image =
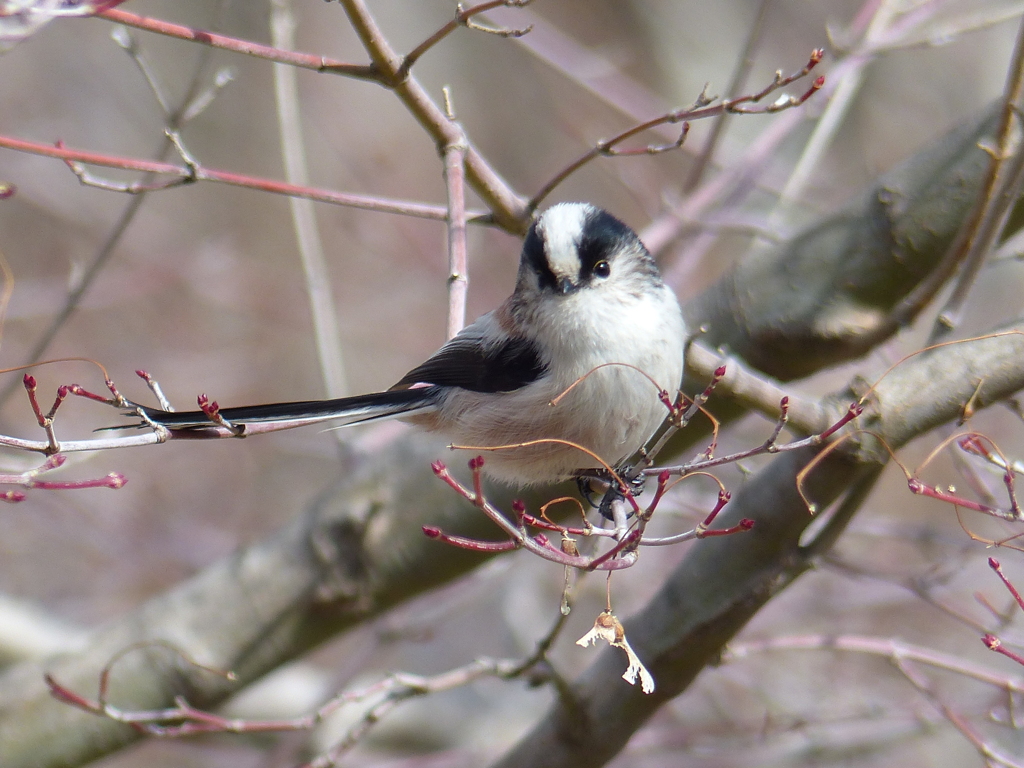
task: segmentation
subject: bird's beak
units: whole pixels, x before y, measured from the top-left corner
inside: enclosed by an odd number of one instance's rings
[[[577,287],[570,278],[564,277],[558,280],[557,286],[558,292],[562,295],[567,295],[575,291]]]

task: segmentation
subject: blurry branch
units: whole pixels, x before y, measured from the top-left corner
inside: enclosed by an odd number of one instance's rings
[[[645,120],[620,133],[611,139],[600,141],[593,147],[559,171],[532,196],[528,205],[532,211],[563,181],[586,164],[599,157],[611,157],[643,154],[652,155],[681,147],[685,141],[690,121],[733,114],[755,114],[774,113],[800,106],[826,83],[823,77],[816,78],[800,97],[782,96],[773,102],[762,106],[755,106],[768,96],[782,88],[808,75],[821,61],[824,54],[822,49],[814,49],[806,65],[800,70],[785,77],[779,70],[771,82],[759,91],[722,100],[715,104],[716,99],[702,92],[691,106],[671,111],[652,119]],[[680,135],[673,143],[665,145],[651,145],[640,149],[626,150],[617,149],[618,145],[634,137],[663,125],[673,125],[683,123]]]
[[[254,57],[320,72],[336,73],[351,77],[371,80],[376,78],[372,66],[346,63],[325,57],[286,50],[195,28],[146,17],[115,8],[96,14],[101,18],[120,24],[160,34]]]
[[[371,697],[378,698],[352,726],[348,728],[341,739],[332,745],[311,763],[312,768],[330,768],[364,738],[368,731],[405,700],[466,686],[483,677],[514,678],[519,672],[521,663],[515,660],[479,659],[464,666],[431,676],[426,676],[397,672],[361,691],[344,692],[331,703],[335,709],[342,704]]]
[[[875,57],[862,49],[870,47],[871,41],[889,27],[897,13],[897,3],[881,2],[870,7],[874,10],[867,18],[859,13],[854,23],[859,26],[867,23],[858,45],[844,57],[835,71],[836,85],[799,158],[792,170],[780,195],[780,205],[797,199],[805,188],[814,170],[819,167],[821,159],[841,126],[860,89],[869,66],[874,62]],[[777,214],[784,210],[784,204],[776,207]]]
[[[928,678],[917,667],[926,666],[954,673],[996,688],[1010,702],[1024,692],[1024,679],[1012,675],[1000,674],[995,671],[931,649],[888,639],[850,635],[827,636],[819,635],[804,635],[738,643],[730,646],[724,656],[724,661],[734,661],[748,658],[759,653],[784,650],[825,650],[853,652],[881,656],[889,659],[906,680],[933,703],[950,724],[964,735],[986,761],[987,765],[1020,768],[1024,765],[1017,757],[999,749],[968,722],[968,718],[945,701]]]
[[[763,640],[751,640],[730,644],[723,656],[723,663],[735,663],[761,653],[776,651],[795,651],[810,650],[843,651],[882,656],[894,661],[912,662],[959,674],[1012,693],[1024,694],[1024,679],[1017,676],[999,673],[989,668],[931,648],[885,638],[841,634],[837,635],[805,635],[774,637]]]
[[[41,607],[0,593],[0,667],[5,667],[13,663],[29,659],[38,659],[79,646],[85,638],[86,632],[79,627],[58,619]]]
[[[0,135],[0,147],[60,159],[70,164],[81,163],[124,170],[174,176],[172,181],[154,185],[144,184],[127,185],[117,190],[133,194],[203,181],[209,181],[361,209],[443,221],[447,216],[446,207],[376,197],[342,193],[330,190],[292,184],[185,163],[181,165],[72,149]],[[470,220],[478,219],[484,214],[472,211]]]
[[[729,85],[725,92],[728,99],[739,94],[753,66],[755,52],[760,42],[767,18],[772,5],[772,0],[760,0],[757,16],[751,26]],[[683,186],[684,192],[690,192],[698,186],[709,166],[724,130],[728,117],[728,113],[723,113],[715,119],[705,142],[696,158]]]
[[[289,196],[289,206],[304,275],[320,369],[326,398],[340,398],[348,393],[342,345],[326,259],[317,223],[313,201]],[[308,164],[300,117],[298,88],[295,68],[275,62],[273,68],[277,115],[285,174],[288,183],[304,187],[309,185]],[[276,47],[291,47],[294,42],[295,23],[290,0],[273,0],[270,23],[272,41]],[[338,441],[345,438],[339,433],[334,433]]]
[[[476,511],[454,506],[448,488],[431,476],[430,463],[444,449],[426,435],[404,435],[347,476],[343,486],[317,500],[300,520],[263,542],[242,551],[93,633],[82,651],[12,668],[0,680],[0,751],[7,767],[73,765],[109,752],[138,738],[132,729],[52,701],[42,679],[45,671],[82,696],[95,689],[96,675],[118,651],[141,640],[167,640],[202,663],[238,674],[237,684],[140,655],[123,659],[111,684],[110,699],[115,705],[142,709],[167,706],[177,693],[202,709],[214,706],[245,684],[339,632],[372,618],[403,600],[457,578],[486,559],[484,554],[443,547],[422,535],[423,524],[475,539],[493,537],[494,525]],[[613,756],[658,706],[681,692],[764,602],[803,572],[832,542],[857,509],[889,455],[864,434],[828,455],[804,481],[804,490],[820,510],[844,499],[814,540],[801,547],[801,536],[813,518],[797,490],[797,476],[815,454],[813,448],[778,456],[738,491],[717,521],[724,528],[746,517],[756,520],[756,533],[700,541],[642,613],[626,624],[632,646],[658,682],[654,695],[641,694],[619,680],[623,663],[618,649],[608,649],[572,688],[572,703],[558,704],[502,765],[599,765]],[[743,288],[750,305],[743,318],[753,329],[765,324],[755,308],[772,318],[776,290],[796,305],[790,282],[819,300],[803,308],[803,320],[812,328],[826,327],[853,283],[893,271],[893,262],[916,253],[924,272],[954,237],[956,212],[970,205],[982,178],[985,154],[973,148],[984,130],[976,127],[943,140],[882,181],[888,205],[879,203],[880,192],[766,257],[770,271],[759,277],[745,261],[717,290]],[[935,426],[960,417],[964,402],[982,408],[1024,386],[1024,336],[1012,333],[944,347],[908,359],[880,381],[858,426],[872,431],[894,449]],[[787,339],[787,326],[767,341],[782,349],[779,364],[790,370],[813,370],[828,362],[817,347]],[[825,414],[837,415],[864,392],[845,391],[806,412],[809,425]],[[717,325],[717,306],[703,298],[687,308],[693,326]],[[777,403],[772,385],[754,386],[745,375],[745,402]],[[508,491],[493,488],[487,495],[496,504],[512,507]],[[531,507],[551,497],[548,488],[522,499]],[[692,349],[687,361],[702,363],[715,355]],[[838,298],[810,290],[819,278]],[[877,227],[880,210],[888,215],[884,230],[868,237]],[[909,291],[914,280],[897,281]],[[782,257],[796,259],[791,269]]]
[[[951,705],[931,680],[906,661],[896,658],[895,664],[903,675],[921,694],[925,696],[942,715],[976,750],[987,766],[995,768],[1024,768],[1024,762],[1019,757],[1019,753],[1012,753],[1000,749],[969,722],[966,716]]]
[[[79,764],[135,740],[140,735],[129,727],[71,708],[51,698],[43,685],[42,672],[51,673],[62,685],[85,696],[93,695],[100,670],[121,650],[146,639],[167,641],[201,664],[237,673],[238,684],[168,660],[166,654],[136,653],[122,658],[111,677],[108,700],[115,706],[146,709],[167,706],[175,694],[181,694],[195,707],[210,708],[250,681],[341,631],[366,621],[403,600],[458,577],[485,560],[478,554],[452,549],[423,536],[421,525],[436,524],[468,536],[484,537],[494,532],[492,523],[453,504],[449,487],[433,478],[428,464],[445,449],[436,441],[417,434],[373,455],[340,487],[318,499],[293,524],[262,543],[242,551],[91,634],[83,651],[10,669],[0,683],[0,749],[5,767]],[[509,504],[509,496],[496,493],[496,498]]]
[[[688,277],[688,270],[701,261],[718,240],[718,234],[706,228],[708,213],[713,208],[735,209],[758,184],[759,176],[771,165],[768,161],[781,141],[813,115],[816,125],[781,195],[783,201],[797,197],[841,126],[868,69],[883,50],[876,45],[881,38],[892,42],[907,34],[935,14],[936,3],[924,3],[901,15],[893,3],[873,3],[853,19],[851,29],[843,32],[844,42],[833,41],[831,52],[836,58],[830,64],[827,80],[821,94],[806,109],[778,118],[732,163],[661,214],[643,233],[645,243],[655,253],[659,253],[673,240],[681,241],[676,262],[664,272],[670,284],[681,285]],[[766,225],[777,232],[788,209],[782,204]]]
[[[136,64],[162,111],[165,124],[169,130],[176,131],[200,114],[210,104],[217,93],[231,81],[230,71],[223,70],[218,73],[212,85],[205,89],[201,87],[208,57],[204,55],[200,59],[177,106],[171,105],[159,86],[150,66],[140,47],[128,31],[120,27],[115,30],[114,39]],[[153,174],[147,174],[140,182],[140,189],[124,207],[118,219],[80,277],[70,289],[61,308],[54,316],[25,359],[25,363],[33,363],[41,359],[64,324],[77,309],[83,297],[103,270],[141,208],[146,197],[145,189],[154,183]],[[19,381],[12,379],[0,392],[0,406],[18,389]],[[155,154],[158,160],[162,160],[173,146],[165,136]],[[77,173],[75,166],[68,164]]]
[[[500,7],[522,8],[529,4],[532,0],[492,0],[464,9],[461,4],[456,7],[455,17],[429,37],[404,57],[397,74],[400,80],[407,77],[413,65],[428,51],[461,26],[508,38],[519,38],[532,31],[532,25],[519,29],[507,29],[484,27],[472,21],[472,17]]]
[[[948,336],[958,324],[968,294],[982,267],[1002,235],[1007,220],[1024,184],[1024,163],[1022,115],[1024,108],[1024,18],[1021,19],[1004,91],[995,143],[981,146],[991,157],[975,210],[965,221],[945,260],[960,267],[960,273],[951,295],[937,318],[930,341],[939,341]]]
[[[457,138],[444,147],[444,176],[449,214],[447,224],[448,276],[448,289],[447,340],[453,337],[464,327],[466,320],[466,307],[469,281],[465,199],[465,162],[468,144],[460,124],[456,120],[450,94],[446,87],[445,92],[446,112],[449,119],[457,129]]]
[[[108,685],[113,666],[125,656],[121,653],[104,668],[99,677],[99,693],[95,699],[89,699],[63,686],[59,680],[48,676],[47,682],[55,698],[84,711],[130,725],[146,735],[161,737],[191,736],[212,733],[256,733],[298,731],[310,731],[347,704],[366,704],[364,712],[339,740],[308,764],[305,768],[328,768],[360,742],[369,731],[401,703],[410,699],[464,687],[483,677],[510,679],[521,675],[528,668],[522,661],[510,659],[479,659],[464,666],[431,676],[397,672],[360,689],[345,690],[308,715],[289,719],[253,720],[221,715],[196,708],[179,696],[171,707],[154,710],[125,710],[108,702]],[[124,650],[135,651],[147,648],[144,643]],[[198,667],[192,659],[183,659],[187,663]]]
[[[829,75],[836,85],[800,157],[788,179],[781,194],[782,203],[791,202],[800,197],[827,149],[844,123],[847,114],[857,98],[869,67],[885,52],[909,43],[912,37],[942,10],[942,3],[923,3],[905,10],[897,3],[875,3],[870,15],[860,14],[854,19],[852,28],[845,31],[842,41],[833,40],[833,51],[839,60]],[[962,25],[951,24],[943,29],[943,42],[948,42],[971,30],[979,27],[965,21]],[[989,24],[1007,18],[990,9],[981,14]],[[1012,16],[1021,13],[1018,8]],[[784,206],[776,210],[782,213]]]
[[[0,249],[0,345],[2,345],[7,316],[14,290],[15,278],[11,265],[2,249]],[[3,189],[4,184],[0,181],[0,199],[3,199]],[[7,185],[12,195],[14,189],[13,185]]]
[[[819,511],[840,503],[811,541],[801,542],[809,525],[815,521],[797,488],[797,477],[814,455],[814,450],[781,455],[739,489],[718,520],[725,527],[747,516],[756,521],[755,534],[707,541],[695,546],[650,602],[625,625],[634,649],[657,681],[657,690],[647,697],[615,679],[621,661],[607,651],[573,684],[571,701],[558,701],[510,753],[495,765],[504,768],[599,766],[611,759],[660,706],[682,692],[705,667],[719,658],[725,645],[765,603],[812,566],[815,558],[829,547],[857,511],[889,455],[865,437],[858,453],[836,450],[820,461],[804,482],[804,489]],[[983,404],[992,404],[1024,387],[1024,336],[1011,334],[944,347],[909,359],[884,378],[874,391],[871,406],[858,425],[895,450],[935,426],[959,418],[963,404],[975,396],[978,380],[984,380]],[[829,398],[836,405],[857,397],[848,390]],[[1024,321],[1011,327],[1024,330]]]
[[[445,148],[462,140],[461,132],[413,76],[402,70],[403,60],[392,47],[362,0],[338,0],[370,57],[374,68],[384,85],[391,88],[432,139],[442,154]],[[492,212],[494,222],[507,231],[524,235],[530,220],[530,213],[524,199],[508,186],[470,142],[466,151],[465,166],[467,181]]]
[[[591,96],[637,122],[647,115],[663,113],[667,106],[659,95],[653,92],[642,82],[625,74],[612,58],[599,48],[587,48],[577,38],[559,31],[550,20],[539,16],[528,8],[507,9],[499,7],[485,14],[488,18],[503,24],[527,24],[531,33],[516,39],[517,45],[583,89]],[[669,126],[661,126],[654,129],[664,138],[674,138],[674,130]]]
[[[114,9],[98,15],[108,20],[175,37],[320,72],[337,74],[375,81],[392,90],[425,130],[441,151],[459,138],[444,112],[410,73],[405,61],[391,46],[361,0],[340,0],[353,27],[371,58],[371,65],[355,65],[306,54],[296,53],[139,16]],[[489,207],[493,221],[509,232],[524,234],[529,222],[529,213],[522,198],[516,194],[471,144],[466,152],[466,169],[468,182]]]
[[[905,13],[903,18],[874,40],[869,49],[872,53],[880,53],[911,48],[941,47],[969,33],[979,31],[1019,18],[1024,10],[1024,3],[1017,1],[1002,6],[982,7],[978,10],[970,9],[965,13],[935,21],[934,17],[941,15],[935,11],[942,11],[942,4],[926,4],[917,9]],[[843,40],[835,40],[836,48],[844,45]],[[947,8],[956,8],[951,5]]]
[[[876,568],[859,564],[855,559],[844,557],[840,552],[832,551],[823,554],[818,565],[847,578],[873,581],[907,591],[910,595],[949,617],[962,626],[976,632],[984,632],[990,627],[972,612],[957,604],[956,596],[951,597],[946,589],[950,580],[951,572],[959,572],[962,563],[957,562],[944,572],[933,571],[923,575],[916,574],[904,576],[881,572]],[[978,489],[987,504],[995,507],[999,502],[994,495],[986,493],[987,489]],[[945,455],[964,455],[949,450]],[[979,592],[975,598],[982,600]]]
[[[838,213],[820,220],[783,245],[756,244],[728,276],[691,301],[685,309],[689,326],[703,329],[702,342],[738,355],[755,368],[783,380],[799,378],[826,367],[860,357],[910,322],[926,305],[916,301],[913,313],[902,308],[922,283],[932,285],[931,295],[951,276],[950,265],[943,258],[976,200],[991,159],[981,147],[990,144],[996,120],[992,115],[980,124],[957,129],[900,166],[882,176],[870,191]]]

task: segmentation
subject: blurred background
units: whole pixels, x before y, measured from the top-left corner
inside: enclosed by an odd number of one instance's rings
[[[776,70],[799,71],[816,46],[828,51],[820,72],[843,75],[797,112],[731,118],[700,186],[687,182],[712,124],[695,124],[682,150],[654,156],[597,160],[566,180],[547,202],[587,199],[642,230],[738,163],[758,172],[743,199],[717,199],[658,253],[682,301],[698,293],[737,260],[758,229],[784,236],[851,199],[877,176],[964,120],[975,119],[1001,91],[1023,3],[988,1],[774,0],[765,11],[745,93],[767,85]],[[44,358],[85,357],[101,362],[126,397],[152,402],[135,369],[150,371],[179,409],[191,409],[200,391],[226,405],[323,397],[302,270],[285,197],[202,182],[147,195],[76,311],[60,327]],[[341,472],[339,433],[308,428],[244,441],[191,442],[71,457],[58,478],[81,479],[118,471],[129,478],[123,490],[33,491],[23,503],[0,507],[0,592],[11,600],[9,626],[24,611],[44,617],[55,641],[111,619],[286,523]],[[423,57],[413,72],[436,100],[448,85],[456,112],[474,144],[516,190],[528,196],[596,141],[708,93],[724,96],[762,6],[749,0],[537,0],[524,11],[505,10],[491,21],[536,28],[536,43],[460,29]],[[882,657],[795,650],[714,668],[634,739],[615,765],[982,766],[974,749]],[[774,601],[745,629],[745,639],[826,631],[901,639],[1020,674],[981,646],[979,625],[995,621],[975,592],[1005,611],[1009,598],[985,563],[988,551],[964,530],[1000,536],[993,525],[909,494],[902,474],[892,466],[832,557]],[[486,656],[525,656],[556,618],[563,573],[518,554],[489,564],[468,578],[331,643],[236,704],[243,713],[301,713],[343,686],[365,685],[394,669],[431,674]],[[323,204],[315,208],[327,255],[350,393],[384,389],[444,342],[447,268],[444,224]],[[164,148],[165,117],[147,80],[102,19],[60,19],[0,56],[0,134],[130,157],[155,158]],[[0,149],[0,178],[18,191],[0,204],[0,249],[10,268],[14,290],[4,318],[0,367],[24,364],[133,201],[125,194],[83,186],[62,162]],[[312,186],[444,205],[442,164],[434,145],[391,93],[375,84],[298,70],[300,108]],[[134,30],[132,36],[169,104],[209,87],[225,67],[233,78],[181,133],[187,149],[206,167],[281,179],[283,171],[270,63]],[[545,708],[549,694],[514,683],[487,682],[403,705],[350,757],[350,765],[476,766],[503,752]],[[97,763],[105,768],[292,765],[304,736],[148,742]],[[269,2],[132,0],[124,10],[269,43]],[[495,307],[512,289],[520,243],[496,228],[471,227],[469,317]],[[367,59],[338,4],[293,0],[297,50],[361,64]],[[962,335],[1018,315],[1024,300],[1021,262],[1011,259],[989,266],[978,282]],[[368,5],[397,51],[408,51],[453,17],[454,2],[373,0]],[[936,679],[966,713],[988,723],[1008,754],[1024,754],[1024,737],[998,723],[1007,716],[1005,695],[952,675]],[[921,343],[932,316],[865,360],[789,386],[794,393],[820,396],[858,373],[870,379]],[[585,579],[578,605],[552,657],[570,679],[593,654],[573,645],[603,604],[604,580]],[[690,545],[650,553],[616,582],[617,613],[628,617]],[[97,403],[71,398],[56,420],[59,439],[85,438],[122,417]],[[84,361],[35,368],[44,409],[61,383],[103,392],[102,374]],[[802,183],[786,186],[834,89],[846,100],[831,116],[838,125]],[[683,530],[708,509],[716,489],[696,481],[675,496],[661,530]],[[42,439],[23,392],[18,386],[0,405],[0,433]],[[1004,409],[979,416],[976,424],[1011,454],[1020,446],[1020,422]],[[723,438],[720,452],[757,445],[772,427],[753,416]],[[362,451],[401,432],[388,425],[343,432]],[[957,482],[953,466],[940,458],[924,473],[929,482]],[[916,467],[939,440],[912,444],[900,458]],[[1009,551],[1002,557],[1009,576],[1024,587],[1024,562]],[[4,451],[5,472],[34,467],[35,458]],[[772,130],[783,132],[770,151],[749,157],[748,149]],[[722,471],[726,484],[743,483],[743,467]],[[1020,615],[1003,639],[1022,638]],[[656,133],[635,145],[667,141]]]

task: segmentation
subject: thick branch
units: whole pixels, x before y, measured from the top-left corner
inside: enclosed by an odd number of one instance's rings
[[[707,290],[686,308],[690,327],[707,327],[703,341],[712,346],[723,345],[755,367],[780,379],[791,380],[835,364],[858,358],[900,329],[890,319],[914,288],[931,277],[938,289],[957,267],[942,260],[975,200],[991,158],[978,144],[992,135],[996,124],[994,111],[986,120],[954,132],[884,176],[872,190],[840,212],[815,224],[788,243],[753,247],[731,274]],[[924,307],[923,303],[901,321],[909,322]]]
[[[139,641],[158,639],[171,643],[202,664],[238,673],[238,684],[185,665],[163,648],[129,653],[115,666],[111,681],[110,703],[141,708],[167,706],[174,694],[183,694],[192,706],[213,707],[239,688],[332,636],[374,616],[405,599],[456,578],[483,561],[483,557],[426,538],[420,529],[423,524],[439,525],[458,534],[480,538],[495,537],[496,527],[432,475],[429,462],[448,453],[441,442],[414,434],[375,454],[359,474],[315,501],[296,522],[260,544],[248,548],[92,633],[81,651],[8,669],[0,679],[0,754],[4,768],[77,765],[116,750],[140,737],[132,728],[75,709],[50,697],[42,678],[48,672],[69,689],[94,697],[100,671],[116,653]],[[508,509],[511,499],[496,492],[492,497]]]
[[[684,691],[700,672],[719,657],[725,645],[765,603],[810,567],[811,559],[832,543],[851,517],[888,456],[884,451],[864,451],[856,459],[841,450],[831,454],[812,471],[805,488],[820,510],[847,494],[853,502],[833,519],[814,542],[801,547],[799,540],[813,519],[797,490],[797,475],[814,456],[811,450],[782,455],[741,488],[718,520],[721,526],[736,525],[744,516],[756,520],[751,534],[699,542],[643,610],[624,624],[632,647],[654,676],[658,688],[649,696],[620,680],[622,660],[614,648],[604,653],[571,687],[571,704],[561,699],[495,768],[593,768],[609,761],[660,706]],[[991,403],[1024,388],[1024,321],[1013,327],[1020,332],[944,347],[908,360],[880,382],[863,425],[876,432],[894,449],[939,424],[959,418],[963,404],[972,398],[980,378],[984,383],[983,403]],[[857,397],[853,392],[840,392],[833,400],[838,404]]]
[[[41,676],[48,671],[69,688],[92,694],[100,668],[118,651],[139,640],[160,638],[174,643],[202,663],[236,671],[242,685],[337,633],[415,594],[460,576],[483,558],[424,538],[419,527],[425,523],[477,538],[486,538],[494,529],[431,476],[429,461],[445,454],[438,444],[417,436],[372,457],[374,465],[322,500],[301,520],[265,542],[244,551],[94,633],[84,650],[42,664],[22,664],[0,678],[0,750],[6,767],[74,765],[117,749],[138,736],[120,725],[72,709],[49,698]],[[811,517],[796,493],[794,476],[809,458],[806,452],[780,456],[734,498],[719,523],[725,527],[745,516],[758,520],[752,534],[700,542],[649,606],[626,626],[633,646],[658,680],[658,693],[646,698],[618,680],[622,660],[617,653],[603,656],[575,685],[583,720],[558,707],[504,764],[597,765],[611,757],[660,703],[681,691],[761,605],[808,565],[797,541]],[[787,371],[814,370],[856,348],[842,337],[827,344],[800,344],[800,319],[821,330],[829,318],[846,318],[859,307],[891,304],[870,281],[875,271],[896,270],[898,260],[926,251],[949,230],[948,211],[970,196],[976,164],[957,158],[957,150],[971,157],[974,137],[963,135],[924,155],[925,166],[907,165],[903,183],[887,182],[888,203],[876,196],[859,209],[869,223],[873,213],[886,215],[885,237],[867,237],[868,225],[853,226],[854,213],[808,232],[789,253],[808,271],[789,275],[801,292],[837,292],[837,303],[800,304],[790,291],[786,299],[801,309],[783,323],[771,293],[787,288],[784,259],[766,274],[745,263],[719,290],[720,296],[742,296],[743,320],[730,323],[738,341],[741,327],[765,329],[759,343],[783,353]],[[971,396],[980,407],[1024,385],[1024,346],[1021,335],[1006,335],[915,356],[884,379],[874,394],[878,405],[864,420],[896,446],[934,426],[957,417]],[[179,692],[197,706],[213,706],[234,690],[224,680],[168,663],[165,653],[126,656],[113,675],[112,701],[138,707],[164,706]],[[878,452],[868,445],[857,459],[833,453],[812,475],[809,491],[822,507],[863,477],[865,488],[879,466]],[[690,318],[711,318],[712,334],[722,334],[723,307],[706,296],[689,309]],[[835,400],[837,413],[860,393],[844,393]],[[508,498],[493,494],[494,503],[508,509]],[[815,245],[830,256],[814,262]],[[833,539],[841,525],[825,529]],[[914,283],[904,274],[903,291]],[[878,244],[900,244],[898,252]]]

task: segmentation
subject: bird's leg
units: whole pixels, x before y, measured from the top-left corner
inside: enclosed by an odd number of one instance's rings
[[[586,502],[593,508],[599,508],[601,503],[600,499],[613,486],[608,475],[604,470],[581,470],[575,477],[579,492]]]
[[[605,518],[614,522],[613,505],[617,502],[625,499],[625,495],[617,484],[610,484],[607,490],[602,498],[598,507],[599,513]]]
[[[613,476],[604,469],[591,469],[578,472],[575,479],[580,493],[590,506],[598,509],[601,515],[607,519],[612,520],[612,505],[615,500],[625,499],[626,495],[617,481],[613,480]],[[633,477],[632,467],[624,466],[616,469],[615,474],[626,481],[629,495],[637,498],[644,490],[646,476],[642,474],[637,474]]]

